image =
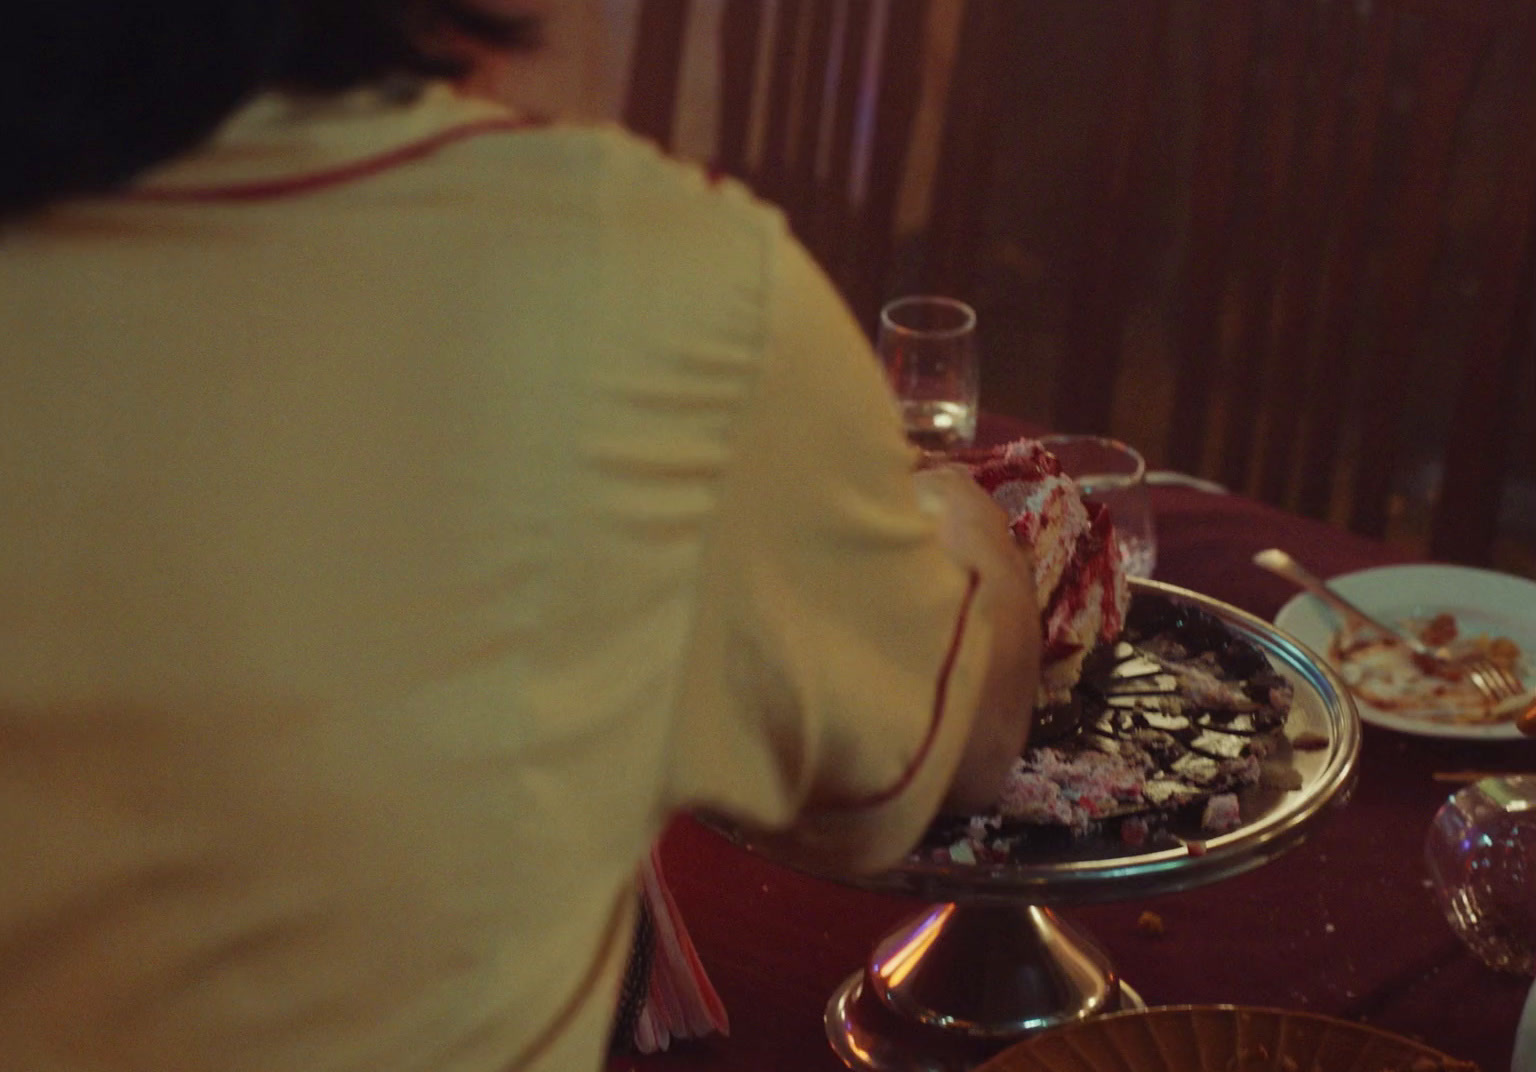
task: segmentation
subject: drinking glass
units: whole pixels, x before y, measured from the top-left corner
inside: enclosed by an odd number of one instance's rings
[[[1142,455],[1128,444],[1111,438],[1092,435],[1071,434],[1044,437],[1040,442],[1059,459],[1064,472],[1078,483],[1085,499],[1105,505],[1115,529],[1117,549],[1127,574],[1132,577],[1150,578],[1156,566],[1157,545],[1154,519],[1145,479],[1147,465]]]
[[[1441,806],[1431,824],[1426,840],[1425,857],[1434,893],[1453,930],[1480,959],[1494,969],[1529,975],[1536,974],[1536,831],[1536,775],[1509,775],[1485,778],[1460,789]]]
[[[979,382],[975,310],[963,301],[941,296],[919,295],[899,298],[887,303],[881,311],[877,347],[890,383],[900,403],[904,426],[910,442],[926,450],[943,452],[971,445],[975,436],[978,405]]]

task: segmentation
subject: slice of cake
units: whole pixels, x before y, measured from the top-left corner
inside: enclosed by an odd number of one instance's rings
[[[1036,707],[1045,708],[1068,703],[1088,655],[1098,646],[1115,641],[1121,630],[1129,600],[1128,582],[1114,542],[1111,518],[1101,505],[1085,502],[1076,483],[1064,473],[1058,460],[1036,440],[1021,439],[996,448],[962,452],[957,459],[969,467],[975,479],[1008,511],[1016,538],[1031,549],[1034,557],[1037,598],[1042,611],[1043,647],[1042,679]]]

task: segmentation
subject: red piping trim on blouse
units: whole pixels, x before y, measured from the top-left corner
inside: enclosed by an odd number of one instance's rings
[[[124,195],[127,199],[159,202],[246,201],[262,200],[307,193],[369,177],[430,155],[448,145],[487,133],[519,131],[548,125],[546,120],[518,117],[495,117],[445,129],[422,139],[379,154],[322,171],[270,179],[192,187],[148,187],[126,191]]]
[[[588,967],[581,981],[551,1022],[537,1035],[509,1065],[508,1072],[521,1072],[535,1064],[570,1028],[582,1009],[594,996],[606,965],[614,954],[614,946],[620,939],[629,937],[621,933],[620,925],[627,917],[627,902],[620,900],[604,930],[597,954]]]
[[[963,642],[973,603],[979,584],[979,573],[972,571],[948,649],[941,665],[934,695],[933,708],[928,731],[917,753],[894,784],[869,796],[831,803],[814,809],[819,812],[856,810],[877,807],[897,797],[906,790],[924,764],[937,737],[945,715],[948,685]]]

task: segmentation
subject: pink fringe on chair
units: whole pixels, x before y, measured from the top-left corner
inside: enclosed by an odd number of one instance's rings
[[[654,926],[654,948],[647,996],[634,1028],[634,1045],[642,1054],[666,1050],[673,1039],[701,1038],[712,1033],[729,1034],[728,1014],[705,971],[662,874],[658,852],[654,847],[640,867],[640,886]]]

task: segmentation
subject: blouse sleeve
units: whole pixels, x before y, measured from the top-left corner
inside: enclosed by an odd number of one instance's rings
[[[802,248],[786,235],[772,256],[764,364],[741,424],[707,549],[672,750],[672,804],[714,807],[805,862],[843,869],[872,869],[890,864],[916,843],[947,788],[973,719],[991,639],[986,621],[968,615],[975,581],[940,549],[935,521],[919,509],[911,476],[914,459],[872,349],[828,280]]]

